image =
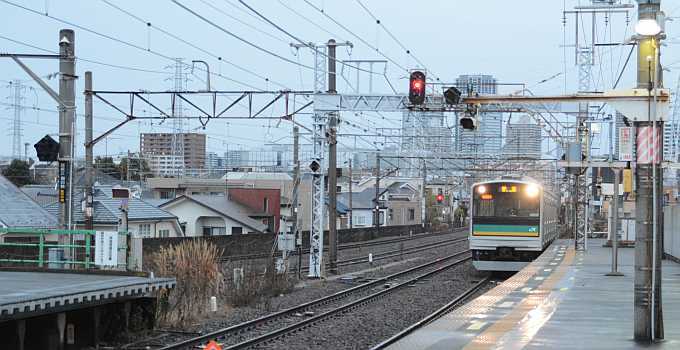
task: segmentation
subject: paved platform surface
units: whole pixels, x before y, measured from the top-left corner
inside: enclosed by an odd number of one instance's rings
[[[611,249],[602,247],[603,241],[590,240],[588,252],[574,252],[571,242],[562,240],[555,243],[537,260],[492,290],[424,327],[390,347],[390,349],[447,349],[636,349],[680,349],[680,264],[663,261],[663,297],[665,340],[651,345],[636,344],[633,340],[633,281],[634,249],[626,248],[619,249],[620,271],[626,275],[622,277],[609,277],[604,275],[611,270]]]
[[[114,299],[135,297],[143,295],[159,288],[174,288],[175,280],[171,278],[152,278],[106,275],[36,272],[18,272],[0,271],[0,320],[7,319],[20,318],[38,313],[47,313],[68,308],[86,307],[88,303],[99,303],[115,301]]]

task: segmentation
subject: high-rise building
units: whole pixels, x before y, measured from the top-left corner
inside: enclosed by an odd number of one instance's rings
[[[447,125],[446,117],[443,112],[431,112],[409,111],[403,113],[401,133],[402,133],[400,149],[402,154],[416,156],[430,156],[445,155],[453,151],[453,132]],[[404,171],[404,176],[417,176],[417,169],[410,171]]]
[[[503,114],[498,112],[488,112],[483,109],[498,109],[493,106],[485,106],[479,114],[479,124],[477,130],[466,130],[456,125],[456,131],[457,149],[462,152],[478,154],[482,154],[497,155],[501,153],[502,145],[502,136]],[[473,94],[488,95],[497,93],[497,81],[492,75],[460,75],[456,80],[456,87],[464,94]]]
[[[663,136],[663,159],[667,161],[671,161],[675,162],[678,161],[678,153],[680,145],[680,123],[673,121],[665,123],[664,127]]]
[[[140,136],[140,152],[143,157],[147,158],[152,169],[156,174],[177,175],[185,174],[187,169],[202,169],[205,167],[206,151],[206,135],[197,133],[142,133]],[[174,154],[176,150],[173,146],[173,142],[181,141],[181,154]]]
[[[451,152],[453,145],[453,138],[451,129],[446,125],[446,118],[443,112],[431,112],[409,111],[403,113],[402,122],[402,139],[401,148],[402,152],[411,153],[429,154],[447,152]]]
[[[507,158],[540,159],[542,155],[542,131],[540,126],[532,122],[529,116],[523,115],[518,118],[514,118],[508,121],[506,128],[506,141],[503,150],[503,156]]]

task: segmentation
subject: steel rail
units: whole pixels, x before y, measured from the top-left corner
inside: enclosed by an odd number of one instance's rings
[[[490,281],[490,277],[487,277],[478,282],[473,286],[459,295],[454,299],[436,311],[384,341],[371,348],[371,350],[377,350],[384,349],[402,339],[408,335],[439,318],[453,309],[476,292]]]
[[[173,344],[162,347],[161,350],[180,349],[208,341],[222,338],[229,334],[239,333],[276,320],[293,315],[296,313],[327,304],[334,301],[345,298],[354,293],[378,286],[388,281],[414,272],[464,255],[469,254],[469,250],[464,251],[431,261],[369,282],[320,298],[286,309],[248,321],[192,338]],[[462,260],[455,262],[459,264],[470,259],[469,255]]]
[[[330,317],[349,312],[357,308],[404,287],[453,267],[457,266],[471,259],[468,255],[467,257],[460,259],[408,280],[384,289],[343,305],[320,314],[303,320],[268,333],[242,342],[234,345],[222,348],[226,350],[246,349],[252,346],[277,339],[288,334],[322,321]],[[467,254],[467,251],[457,255]]]

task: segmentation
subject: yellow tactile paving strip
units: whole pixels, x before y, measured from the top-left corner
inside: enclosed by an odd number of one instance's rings
[[[573,262],[575,255],[573,247],[569,247],[561,263],[553,267],[554,271],[520,303],[509,313],[484,330],[481,334],[477,335],[464,349],[469,350],[493,349],[504,335],[518,326],[528,313],[543,303],[558,283],[564,276]],[[535,271],[545,267],[537,265],[523,276],[520,280],[515,282],[523,283],[529,279]]]

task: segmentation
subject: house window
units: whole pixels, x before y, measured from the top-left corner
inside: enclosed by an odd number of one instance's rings
[[[174,198],[174,193],[171,191],[163,190],[165,191],[160,191],[160,199],[170,199]]]
[[[415,209],[408,209],[408,220],[410,221],[414,221],[415,219]]]
[[[267,197],[266,196],[263,200],[263,210],[265,213],[268,212],[269,206],[269,202]]]
[[[363,216],[355,216],[353,219],[354,222],[359,225],[364,225],[365,223],[365,217]]]
[[[170,230],[168,229],[162,229],[158,231],[158,236],[162,238],[166,238],[169,237],[170,233]]]
[[[141,237],[146,238],[150,238],[151,236],[151,224],[140,224],[139,227],[139,233]]]
[[[216,227],[204,226],[202,231],[204,236],[208,236],[225,235],[226,233],[226,228],[224,227]]]
[[[232,235],[241,234],[243,233],[243,228],[241,227],[232,227],[231,229],[231,233]]]

